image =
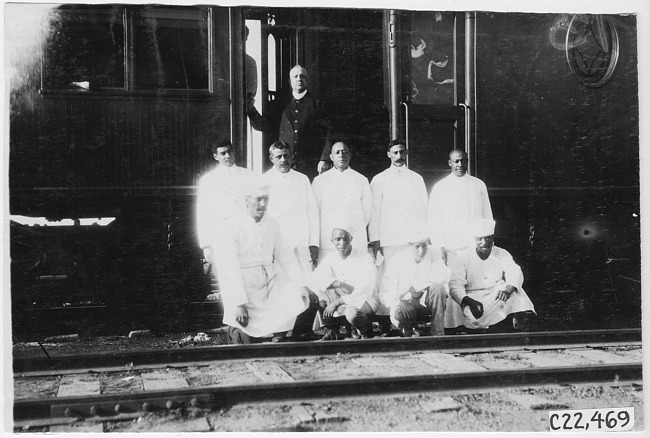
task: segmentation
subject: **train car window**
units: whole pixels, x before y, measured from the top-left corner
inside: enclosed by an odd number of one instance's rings
[[[124,88],[124,38],[123,9],[119,7],[104,6],[97,8],[87,5],[82,7],[74,6],[63,6],[52,11],[49,20],[49,37],[45,40],[42,79],[44,89],[80,90]]]
[[[136,90],[167,89],[208,90],[208,29],[207,8],[179,8],[150,6],[139,10],[134,17],[134,56],[135,62],[134,85]]]
[[[410,17],[410,48],[407,65],[411,66],[404,79],[410,103],[415,104],[446,105],[455,105],[454,92],[455,88],[454,53],[453,41],[454,29],[454,13],[450,12],[411,12]]]

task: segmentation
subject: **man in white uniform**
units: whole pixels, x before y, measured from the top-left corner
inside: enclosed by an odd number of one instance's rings
[[[211,144],[213,158],[219,163],[216,167],[202,176],[198,182],[197,193],[196,213],[198,242],[204,253],[204,258],[214,264],[213,252],[216,233],[224,220],[242,215],[245,211],[244,187],[248,185],[252,175],[250,170],[236,166],[233,146],[229,140]]]
[[[417,332],[413,330],[416,322],[424,317],[429,317],[431,322],[431,334],[435,336],[444,335],[444,318],[447,299],[447,292],[444,286],[449,276],[448,269],[439,257],[432,255],[428,244],[429,236],[423,221],[421,227],[414,223],[413,228],[409,231],[408,246],[388,261],[379,295],[380,302],[390,309],[391,322],[401,330],[404,337],[410,337]]]
[[[283,238],[289,247],[294,250],[306,281],[318,259],[319,233],[319,214],[312,187],[307,176],[291,168],[293,154],[289,145],[282,141],[276,141],[269,148],[269,157],[274,166],[263,175],[262,180],[270,187],[270,195],[267,216],[276,220],[279,225]]]
[[[287,331],[293,330],[293,339],[302,340],[303,335],[310,332],[317,309],[317,297],[301,285],[301,273],[295,255],[282,239],[278,225],[273,219],[265,217],[269,196],[268,187],[255,182],[246,189],[246,207],[247,213],[226,222],[219,233],[219,250],[214,255],[219,274],[224,310],[224,323],[229,325],[228,334],[230,343],[253,343],[270,336],[274,342],[282,341]]]
[[[473,233],[476,247],[467,249],[456,255],[450,262],[452,270],[449,284],[450,294],[453,300],[461,306],[464,314],[464,325],[469,329],[486,329],[499,323],[512,315],[512,327],[517,329],[530,314],[534,313],[534,306],[522,287],[524,279],[521,269],[514,261],[509,252],[494,245],[494,232],[495,222],[490,219],[478,219],[470,229]],[[509,331],[511,327],[504,327]]]
[[[468,162],[467,154],[463,150],[454,149],[449,154],[448,164],[452,172],[433,186],[429,199],[428,212],[428,221],[430,229],[432,245],[441,255],[445,263],[449,264],[452,257],[464,249],[475,246],[470,230],[472,221],[479,218],[493,219],[492,211],[485,183],[477,178],[467,174]],[[452,329],[463,325],[463,315],[461,309],[453,302],[449,300],[445,317],[445,326]]]
[[[433,186],[429,199],[428,214],[429,225],[431,232],[432,245],[440,249],[443,260],[447,262],[448,252],[456,252],[473,245],[473,241],[470,231],[472,220],[480,218],[493,219],[492,212],[486,186],[480,179],[467,174],[468,159],[466,152],[455,149],[449,153],[448,163],[451,169],[451,173]]]
[[[339,326],[347,321],[351,326],[352,338],[367,338],[372,336],[372,325],[370,318],[374,311],[372,298],[375,284],[376,270],[373,260],[365,246],[359,249],[352,246],[354,228],[344,223],[335,225],[331,232],[331,241],[337,250],[326,255],[320,262],[319,266],[314,272],[311,288],[318,297],[324,321],[324,326],[329,329],[322,340],[334,340],[339,339]]]
[[[352,234],[357,249],[367,249],[368,238],[366,228],[370,220],[372,209],[372,196],[367,178],[354,170],[350,168],[350,147],[343,141],[337,141],[332,145],[330,157],[333,163],[333,167],[315,178],[312,184],[320,215],[320,244],[319,259],[322,260],[325,254],[334,252],[335,248],[331,240],[331,233],[336,224],[342,222],[349,223],[354,230]]]
[[[372,214],[368,228],[369,239],[372,244],[375,257],[380,250],[387,262],[394,255],[408,247],[408,234],[414,225],[426,221],[428,197],[426,187],[423,179],[420,175],[406,167],[407,148],[402,140],[394,140],[389,143],[387,155],[391,162],[390,167],[373,177],[370,186],[372,197]]]

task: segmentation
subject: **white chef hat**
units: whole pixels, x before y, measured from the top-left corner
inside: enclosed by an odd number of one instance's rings
[[[419,243],[429,239],[430,236],[428,228],[425,223],[421,221],[417,221],[409,226],[409,230],[407,231],[408,243],[411,244]]]
[[[352,225],[352,221],[347,216],[343,216],[336,219],[332,224],[332,230],[336,229],[340,229],[345,231],[349,233],[351,235],[353,235],[356,230],[354,226]]]
[[[264,196],[268,196],[270,192],[270,188],[262,179],[258,177],[253,177],[245,186],[244,191],[246,196],[254,196],[259,197]]]
[[[472,226],[472,232],[473,236],[478,237],[482,237],[487,236],[494,235],[495,227],[496,224],[494,220],[481,218],[482,219],[477,219],[473,221]]]

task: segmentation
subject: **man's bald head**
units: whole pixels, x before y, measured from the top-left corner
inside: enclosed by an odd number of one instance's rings
[[[466,174],[468,166],[468,158],[466,152],[462,150],[458,149],[453,149],[449,154],[449,159],[448,163],[451,169],[452,174],[458,177],[462,177]]]

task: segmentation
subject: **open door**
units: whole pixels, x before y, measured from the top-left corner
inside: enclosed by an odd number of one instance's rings
[[[250,168],[257,172],[263,172],[271,167],[267,151],[269,145],[278,138],[278,129],[282,107],[281,97],[290,93],[289,79],[289,70],[297,63],[296,36],[295,27],[286,25],[290,18],[284,10],[281,15],[272,9],[256,9],[247,10],[245,14],[246,38],[246,79],[247,95],[256,110],[249,115],[248,128],[248,146],[251,159]],[[256,119],[258,113],[260,117]]]
[[[309,89],[322,104],[324,117],[329,123],[331,132],[347,138],[353,145],[355,156],[353,168],[370,178],[388,166],[384,148],[389,140],[388,131],[389,123],[381,91],[384,82],[382,32],[383,11],[379,10],[351,9],[328,9],[264,8],[244,8],[242,18],[249,30],[245,53],[253,58],[258,79],[254,102],[255,110],[260,114],[259,123],[255,123],[255,114],[248,113],[250,145],[253,158],[248,165],[258,173],[271,167],[268,157],[268,146],[277,139],[282,112],[291,97],[289,71],[298,63],[307,69],[309,74]]]

